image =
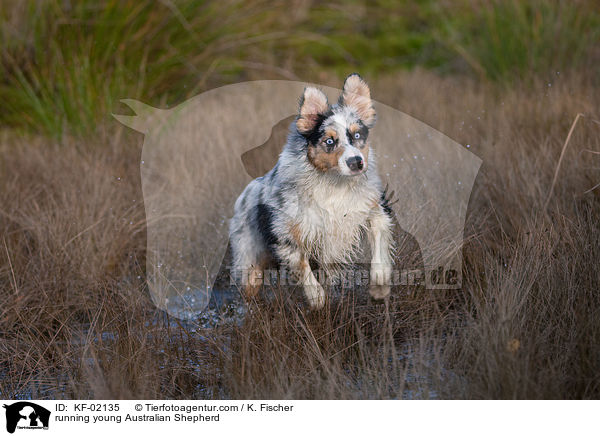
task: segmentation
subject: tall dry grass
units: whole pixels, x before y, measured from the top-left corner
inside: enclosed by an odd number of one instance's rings
[[[364,291],[356,290],[329,302],[325,311],[307,313],[297,295],[275,290],[273,297],[249,303],[243,317],[234,316],[241,310],[232,304],[209,321],[204,320],[183,324],[166,316],[152,307],[144,283],[144,218],[138,167],[142,137],[118,128],[93,138],[94,143],[70,147],[68,138],[56,144],[40,138],[23,138],[4,133],[0,147],[0,299],[0,397],[48,398],[598,398],[600,394],[600,282],[599,192],[585,192],[600,181],[595,151],[600,151],[600,125],[595,124],[600,97],[597,86],[585,77],[557,75],[548,87],[547,81],[507,90],[457,78],[441,78],[429,73],[419,71],[391,76],[373,85],[373,96],[426,122],[464,144],[485,160],[471,197],[466,234],[462,291],[430,292],[416,287],[395,289],[388,304],[375,304],[367,299]],[[544,207],[566,136],[577,113],[585,113],[568,144],[548,208]]]

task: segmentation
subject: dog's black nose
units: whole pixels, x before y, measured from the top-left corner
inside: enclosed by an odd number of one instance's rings
[[[360,171],[363,169],[364,165],[362,157],[358,156],[353,156],[346,160],[347,165],[351,171]]]

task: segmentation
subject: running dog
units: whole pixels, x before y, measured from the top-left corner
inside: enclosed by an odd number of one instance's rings
[[[290,126],[286,143],[276,165],[265,175],[250,182],[236,202],[229,230],[233,259],[233,272],[238,280],[243,276],[246,295],[251,297],[257,294],[262,284],[263,270],[270,261],[274,261],[296,274],[311,308],[320,310],[325,302],[325,291],[312,272],[310,261],[323,267],[350,263],[358,250],[362,234],[367,233],[371,254],[370,285],[369,292],[373,298],[382,299],[389,295],[392,269],[392,226],[391,211],[376,168],[375,154],[370,147],[368,136],[376,121],[376,114],[371,100],[369,87],[357,73],[346,77],[341,96],[336,104],[330,105],[325,94],[317,88],[307,86],[300,100],[299,114]]]

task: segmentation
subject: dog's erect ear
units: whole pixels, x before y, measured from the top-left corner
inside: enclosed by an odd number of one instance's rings
[[[319,120],[319,116],[327,112],[329,108],[328,100],[325,94],[317,88],[311,87],[306,87],[300,101],[299,117],[296,122],[297,129],[301,134],[310,133],[317,124]]]
[[[346,78],[343,88],[343,92],[340,98],[340,104],[353,108],[357,113],[362,122],[369,128],[373,127],[376,121],[376,113],[372,105],[370,94],[370,90],[367,84],[357,73],[353,73]]]

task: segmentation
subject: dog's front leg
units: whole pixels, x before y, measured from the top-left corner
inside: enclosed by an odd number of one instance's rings
[[[289,250],[286,254],[287,262],[291,270],[298,275],[299,284],[303,287],[304,294],[312,310],[313,309],[320,309],[324,306],[325,300],[325,291],[314,275],[310,267],[307,257],[299,248],[295,250]]]
[[[369,219],[370,228],[369,239],[372,258],[371,262],[370,281],[369,294],[376,299],[383,299],[390,294],[390,290],[392,274],[392,259],[391,255],[392,233],[392,223],[391,219],[380,206],[373,210]]]
[[[312,309],[319,309],[323,308],[325,301],[325,291],[314,275],[307,260],[303,255],[298,265],[298,270],[305,295]]]

